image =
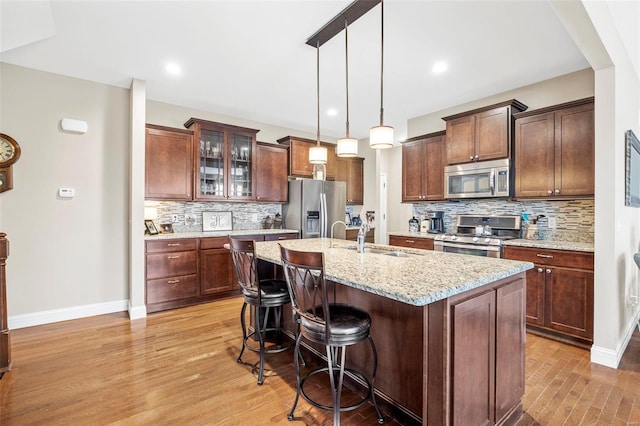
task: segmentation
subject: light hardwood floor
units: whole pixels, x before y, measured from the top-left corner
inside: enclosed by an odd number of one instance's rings
[[[240,297],[197,306],[152,314],[145,319],[129,321],[125,313],[106,315],[11,331],[13,369],[0,380],[0,425],[45,425],[65,424],[81,425],[114,424],[132,425],[163,424],[216,425],[331,424],[331,413],[311,407],[303,399],[297,406],[295,423],[285,420],[295,394],[291,351],[268,357],[265,383],[258,387],[252,364],[258,360],[256,353],[244,355],[245,364],[236,364],[241,337],[239,322]],[[527,334],[526,355],[526,388],[523,403],[526,413],[520,425],[640,425],[640,335],[636,331],[619,369],[615,370],[590,363],[588,351]],[[376,424],[374,409],[369,405],[342,415],[344,425]],[[385,415],[385,425],[399,424]]]

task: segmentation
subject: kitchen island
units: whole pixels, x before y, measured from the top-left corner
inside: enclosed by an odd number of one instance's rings
[[[279,244],[295,250],[324,252],[326,279],[336,284],[337,300],[367,310],[372,318],[372,335],[378,350],[378,371],[375,383],[378,399],[416,421],[431,425],[473,425],[488,424],[513,425],[522,417],[521,399],[524,389],[525,292],[525,271],[533,267],[532,263],[470,256],[369,244],[365,253],[357,253],[351,241],[324,239],[306,239],[278,242],[257,242],[256,249],[258,259],[280,265]],[[347,364],[370,372],[370,354],[365,344],[349,348]]]

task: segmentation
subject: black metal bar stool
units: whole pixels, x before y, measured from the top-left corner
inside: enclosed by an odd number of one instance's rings
[[[285,281],[272,279],[266,280],[260,280],[258,276],[257,261],[255,254],[254,241],[230,238],[231,252],[238,282],[244,297],[244,301],[241,311],[241,322],[243,335],[242,348],[236,362],[241,363],[243,353],[246,348],[259,354],[258,386],[262,384],[264,379],[264,366],[265,354],[279,353],[288,349],[292,346],[297,336],[290,333],[291,342],[283,346],[281,341],[283,332],[281,328],[281,307],[291,302]],[[254,331],[247,335],[246,316],[246,307],[250,305],[253,309],[254,325]],[[277,340],[275,345],[267,347],[266,342],[266,334],[275,332]],[[274,310],[274,326],[269,325],[270,312]],[[259,343],[258,348],[249,341],[257,336]]]
[[[288,416],[289,421],[294,419],[293,414],[301,394],[311,404],[322,409],[333,410],[334,416],[333,425],[340,425],[340,411],[348,411],[356,409],[371,400],[377,414],[379,424],[384,421],[376,403],[374,391],[374,383],[377,367],[377,354],[374,342],[370,334],[371,319],[368,313],[353,306],[335,303],[335,287],[331,301],[324,274],[324,255],[320,252],[305,252],[291,250],[281,246],[282,264],[296,320],[299,324],[299,331],[295,346],[294,355],[297,383],[297,392],[293,406]],[[363,373],[345,367],[346,347],[363,341],[368,339],[373,355],[373,367],[370,381]],[[310,371],[301,379],[298,359],[302,337],[311,342],[324,345],[326,350],[327,366]],[[312,376],[322,372],[328,372],[333,399],[333,406],[320,404],[309,397],[304,389],[305,381]],[[341,406],[341,394],[345,369],[367,385],[367,394],[364,399],[352,405]]]

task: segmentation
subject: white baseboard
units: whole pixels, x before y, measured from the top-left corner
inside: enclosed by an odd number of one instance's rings
[[[141,318],[145,318],[147,315],[146,306],[144,305],[135,307],[131,305],[131,303],[129,300],[128,307],[128,311],[130,320],[140,319]]]
[[[110,302],[72,307],[12,316],[8,316],[8,323],[9,329],[16,329],[75,319],[117,312],[127,311],[129,300],[111,301]],[[145,312],[146,316],[146,308],[143,307]]]
[[[592,346],[591,351],[591,357],[590,355],[591,362],[606,366],[612,368],[617,369],[621,359],[627,347],[633,333],[640,319],[640,309],[634,316],[634,320],[628,325],[625,334],[621,340],[619,341],[615,351],[610,349],[596,346]]]

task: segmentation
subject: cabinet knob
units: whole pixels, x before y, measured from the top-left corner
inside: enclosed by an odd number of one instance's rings
[[[477,155],[476,154],[474,158],[476,159],[479,159],[479,156]]]
[[[559,189],[555,189],[555,194],[559,194],[560,192],[560,190]]]
[[[552,272],[551,269],[546,269],[546,273],[549,274]]]
[[[552,190],[548,190],[547,193],[548,194],[550,195],[554,192]]]
[[[538,268],[537,270],[540,274],[541,272],[542,274],[543,270],[542,268]]]
[[[472,156],[471,155],[469,159],[472,160],[475,158]]]

